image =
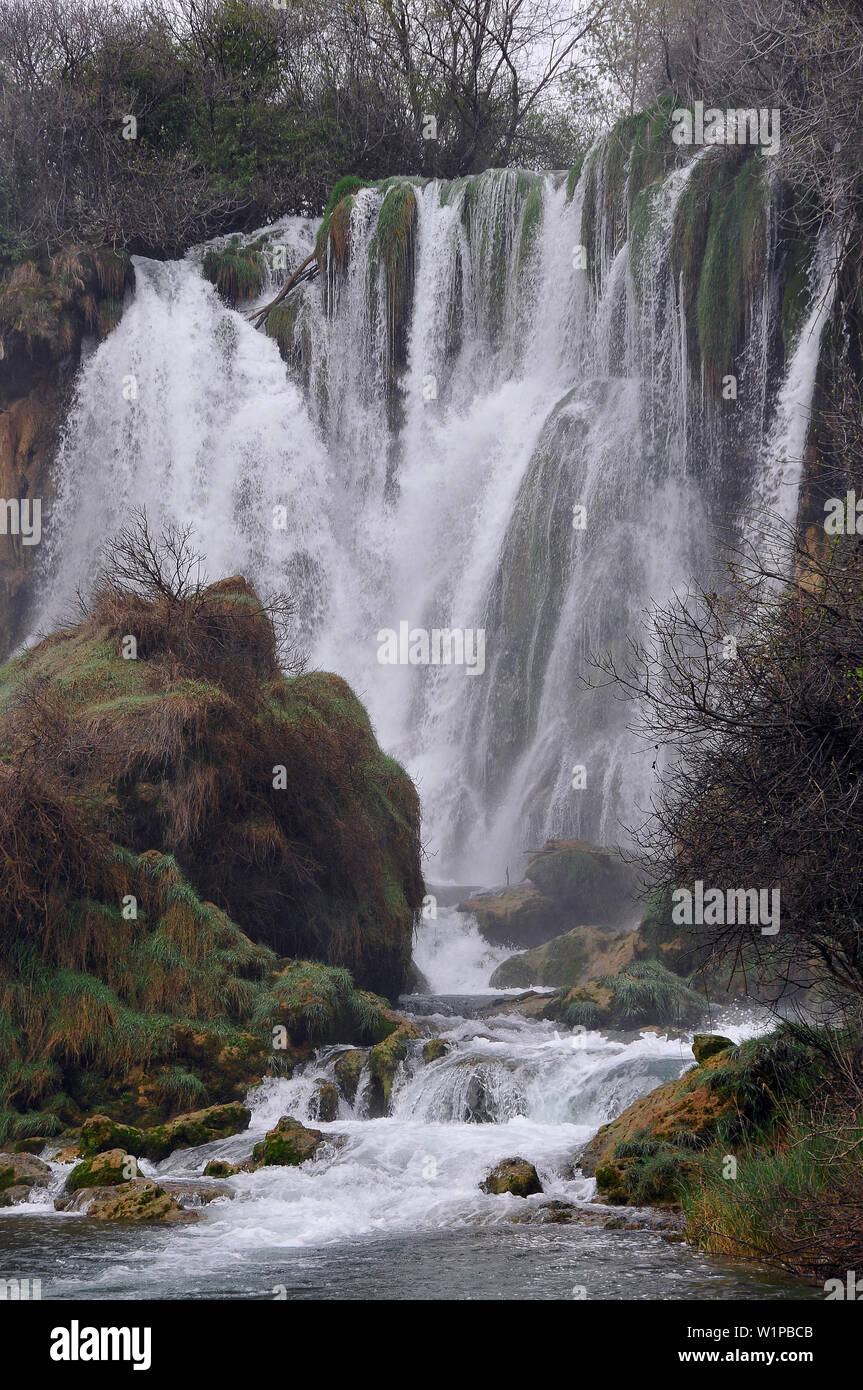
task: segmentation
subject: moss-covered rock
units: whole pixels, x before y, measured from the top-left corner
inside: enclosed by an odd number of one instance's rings
[[[339,1054],[334,1064],[334,1071],[339,1088],[344,1099],[352,1106],[355,1101],[361,1074],[368,1060],[368,1052],[356,1049],[352,1049]]]
[[[70,1203],[65,1203],[64,1210],[83,1211],[89,1218],[100,1221],[122,1221],[140,1224],[190,1224],[200,1219],[201,1213],[195,1210],[186,1210],[167,1192],[152,1179],[138,1178],[119,1187],[101,1186],[80,1189]]]
[[[250,1123],[251,1112],[239,1102],[233,1102],[226,1105],[216,1106],[179,1116],[163,1125],[151,1128],[142,1135],[140,1152],[143,1156],[156,1162],[178,1149],[200,1146],[244,1131]]]
[[[752,1135],[768,1135],[781,1100],[809,1095],[817,1078],[817,1054],[782,1027],[773,1034],[737,1045],[711,1034],[708,1041],[721,1044],[681,1078],[670,1081],[632,1103],[621,1115],[601,1128],[580,1153],[578,1163],[585,1176],[595,1176],[599,1198],[617,1205],[678,1205],[686,1193],[698,1185],[712,1155],[713,1167],[721,1167],[722,1157]]]
[[[256,1144],[253,1150],[253,1160],[261,1166],[297,1166],[314,1157],[325,1138],[321,1131],[308,1128],[293,1117],[285,1116],[280,1119],[275,1127],[267,1133],[264,1139]]]
[[[531,884],[521,884],[505,890],[478,894],[458,905],[458,911],[474,914],[481,933],[491,944],[518,947],[529,947],[546,941],[560,932],[568,923],[559,903],[543,894]]]
[[[99,590],[90,618],[47,639],[0,669],[0,835],[16,825],[16,876],[0,903],[0,1139],[63,1133],[94,1112],[140,1129],[216,1102],[233,1100],[289,1054],[272,1030],[283,1023],[289,1048],[323,1042],[377,1042],[398,1025],[383,1000],[353,982],[396,996],[406,976],[424,886],[420,870],[418,798],[407,776],[377,745],[365,711],[343,680],[320,672],[287,679],[279,672],[273,625],[250,586],[238,577],[209,586],[189,607],[107,586]],[[122,658],[123,635],[137,636],[138,660]],[[279,962],[271,945],[291,955]]]
[[[543,894],[559,903],[570,914],[570,926],[617,922],[624,913],[633,911],[639,879],[636,868],[613,849],[600,848],[581,841],[559,841],[551,840],[531,855],[525,875]]]
[[[624,1029],[653,1025],[684,1026],[701,1018],[706,1008],[705,1000],[691,988],[687,981],[674,975],[657,961],[634,961],[613,974],[603,975],[573,989],[558,992],[543,1009],[542,1017],[574,1027]]]
[[[66,1180],[66,1192],[71,1193],[83,1188],[112,1186],[126,1183],[139,1175],[135,1158],[120,1147],[104,1152],[100,1152],[78,1163],[69,1174]]]
[[[399,1066],[406,1059],[408,1042],[420,1037],[419,1030],[411,1023],[405,1021],[386,1039],[372,1048],[369,1054],[369,1065],[371,1077],[370,1098],[370,1107],[373,1115],[381,1116],[389,1113],[394,1079]]]
[[[523,988],[533,985],[563,987],[573,987],[599,975],[613,973],[629,963],[633,957],[635,936],[632,932],[612,932],[598,927],[578,927],[565,934],[502,962],[491,976],[490,986],[500,988]]]
[[[222,1160],[210,1160],[205,1166],[203,1172],[203,1177],[220,1178],[226,1178],[234,1175],[239,1171],[237,1167],[226,1161]]]
[[[701,1064],[709,1058],[734,1046],[733,1041],[725,1036],[712,1034],[696,1034],[693,1039],[692,1048],[696,1063]]]
[[[48,1186],[51,1179],[51,1167],[33,1154],[0,1152],[0,1206],[11,1206],[28,1199],[31,1188]]]
[[[78,1145],[81,1156],[87,1158],[112,1149],[120,1149],[127,1154],[140,1155],[143,1151],[143,1132],[136,1128],[120,1124],[103,1115],[95,1115],[86,1120],[82,1126]]]
[[[202,265],[202,275],[215,286],[220,294],[231,306],[257,298],[262,292],[266,278],[265,238],[259,238],[253,242],[242,243],[238,236],[233,236],[219,248],[209,248],[205,254]]]
[[[494,1167],[480,1185],[482,1191],[492,1195],[510,1194],[523,1198],[540,1193],[543,1189],[535,1167],[528,1161],[519,1157],[504,1159]]]
[[[423,1061],[427,1064],[434,1062],[447,1055],[450,1050],[450,1045],[442,1039],[438,1038],[433,1038],[425,1043],[422,1051]]]

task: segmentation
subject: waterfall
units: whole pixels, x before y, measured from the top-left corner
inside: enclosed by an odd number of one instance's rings
[[[263,594],[290,589],[299,612],[297,638],[313,664],[344,675],[364,699],[383,747],[403,761],[419,786],[434,876],[474,882],[520,876],[525,849],[552,834],[613,843],[648,799],[653,755],[633,745],[621,705],[580,685],[587,655],[636,635],[644,605],[722,566],[722,534],[734,531],[780,453],[796,486],[825,318],[823,256],[812,258],[810,297],[794,353],[775,351],[782,309],[770,183],[763,188],[764,270],[745,298],[747,345],[739,367],[737,404],[722,401],[712,379],[719,367],[693,344],[693,306],[679,228],[699,211],[687,192],[719,153],[703,149],[635,192],[635,172],[606,140],[593,149],[576,177],[497,170],[453,183],[415,183],[410,251],[397,284],[383,252],[382,228],[405,181],[360,191],[350,207],[350,258],[301,290],[293,330],[298,351],[283,362],[277,343],[223,303],[201,274],[201,248],[174,263],[135,258],[136,289],[119,325],[83,364],[57,458],[57,495],[46,530],[35,631],[45,631],[68,613],[76,591],[92,582],[95,553],[136,505],[154,521],[192,524],[211,577],[243,570]],[[485,632],[485,666],[380,664],[379,633],[411,627]],[[298,264],[311,250],[316,225],[293,217],[268,230]],[[585,768],[586,786],[575,788],[574,768]]]

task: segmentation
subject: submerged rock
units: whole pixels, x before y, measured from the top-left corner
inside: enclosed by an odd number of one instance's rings
[[[499,1195],[509,1193],[516,1196],[525,1197],[542,1192],[543,1188],[534,1165],[519,1156],[501,1161],[493,1168],[480,1186],[482,1191],[489,1194]]]
[[[223,1197],[231,1199],[235,1198],[235,1190],[224,1182],[204,1182],[198,1179],[174,1179],[159,1177],[158,1185],[184,1209],[195,1209]]]
[[[321,1131],[308,1128],[291,1116],[283,1116],[272,1130],[268,1131],[264,1139],[254,1146],[253,1159],[259,1166],[297,1166],[314,1157],[325,1138]]]
[[[27,1200],[33,1188],[47,1186],[52,1178],[50,1166],[37,1157],[27,1153],[0,1152],[0,1206],[11,1206]]]

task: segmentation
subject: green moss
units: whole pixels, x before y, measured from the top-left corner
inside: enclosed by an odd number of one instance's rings
[[[796,240],[792,245],[785,263],[781,318],[781,329],[786,358],[790,357],[809,309],[809,274],[811,262],[811,248]]]
[[[672,262],[683,285],[683,306],[690,329],[690,348],[713,392],[717,394],[723,376],[734,370],[735,360],[746,339],[755,293],[764,271],[766,252],[762,163],[745,151],[717,149],[699,163],[677,205],[672,244]]]
[[[413,188],[408,182],[396,182],[386,189],[378,215],[375,232],[370,245],[371,267],[380,266],[384,278],[388,343],[391,367],[403,368],[406,358],[407,340],[406,335],[407,321],[413,290],[414,250],[414,232],[416,220],[416,196]]]
[[[205,254],[202,266],[202,273],[205,279],[215,285],[220,295],[232,306],[257,298],[262,293],[266,274],[266,263],[259,242],[243,245],[237,237],[233,237],[221,250],[209,249]]]
[[[253,1155],[254,1161],[262,1166],[297,1166],[313,1158],[324,1137],[319,1130],[308,1129],[291,1116],[281,1117],[275,1129],[268,1132],[264,1139],[255,1145]]]
[[[539,184],[534,184],[528,193],[523,206],[521,221],[518,258],[519,269],[523,268],[529,261],[538,241],[543,219],[543,198],[542,189]]]
[[[0,339],[7,339],[7,356],[18,341],[30,356],[45,355],[55,360],[76,352],[85,332],[95,332],[102,338],[116,326],[122,311],[123,291],[133,280],[131,261],[125,253],[106,248],[69,244],[55,255],[25,260],[9,269],[0,279]]]
[[[572,200],[584,166],[586,155],[582,155],[571,167],[568,172],[566,184],[566,202],[568,203]]]

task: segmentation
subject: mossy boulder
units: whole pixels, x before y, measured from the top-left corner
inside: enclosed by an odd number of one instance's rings
[[[525,875],[542,894],[558,903],[570,916],[569,926],[616,923],[624,916],[633,914],[639,881],[636,867],[623,859],[619,852],[575,840],[559,841],[553,839],[531,854]]]
[[[81,1157],[86,1158],[114,1149],[120,1149],[127,1154],[140,1155],[143,1151],[143,1132],[136,1128],[118,1123],[103,1115],[95,1115],[86,1120],[82,1126],[78,1146]]]
[[[112,1186],[125,1183],[138,1176],[137,1164],[134,1157],[121,1148],[117,1148],[101,1152],[78,1163],[67,1176],[65,1187],[69,1194],[82,1188]]]
[[[693,1037],[692,1050],[696,1061],[699,1065],[711,1057],[734,1047],[733,1041],[725,1036],[710,1034],[697,1034]]]
[[[51,1167],[33,1154],[0,1152],[0,1206],[11,1206],[28,1199],[32,1188],[48,1186],[51,1180]]]
[[[445,1040],[438,1038],[433,1038],[425,1043],[422,1051],[423,1061],[427,1064],[434,1062],[447,1055],[450,1050],[450,1045]]]
[[[268,1131],[264,1139],[255,1145],[253,1151],[253,1159],[259,1166],[296,1166],[314,1158],[325,1137],[320,1130],[308,1128],[293,1117],[283,1116],[272,1130]]]
[[[210,1160],[205,1166],[203,1172],[203,1177],[220,1178],[226,1178],[234,1175],[239,1171],[237,1167],[226,1161],[222,1160]]]
[[[490,977],[490,986],[500,988],[522,988],[533,986],[573,987],[599,975],[615,972],[633,959],[634,937],[633,932],[611,932],[601,927],[577,927],[569,932],[502,962]]]
[[[16,1154],[24,1153],[38,1156],[50,1141],[46,1136],[35,1136],[32,1138],[15,1140],[10,1146],[10,1151]]]
[[[370,1104],[373,1115],[380,1116],[389,1113],[391,1103],[394,1078],[400,1064],[407,1056],[409,1042],[420,1037],[419,1031],[415,1025],[405,1021],[386,1039],[372,1048],[369,1054],[369,1065],[371,1077],[371,1089]]]
[[[706,1008],[705,1000],[691,988],[688,982],[674,975],[657,961],[635,961],[612,974],[600,976],[577,988],[558,992],[544,1007],[541,1017],[573,1027],[625,1030],[650,1025],[684,1026],[701,1018]]]
[[[72,1201],[64,1205],[65,1210],[82,1211],[92,1220],[129,1222],[139,1224],[190,1224],[200,1219],[200,1211],[183,1209],[177,1201],[157,1183],[150,1179],[138,1178],[119,1187],[99,1186],[81,1189]]]
[[[535,1166],[519,1156],[503,1160],[494,1167],[480,1186],[483,1192],[495,1195],[509,1194],[523,1198],[544,1192]]]
[[[472,913],[484,938],[491,944],[518,947],[530,947],[547,941],[571,923],[556,900],[543,894],[531,884],[521,884],[505,890],[478,894],[458,905],[458,912]]]
[[[341,1094],[351,1106],[355,1101],[361,1074],[368,1060],[368,1051],[352,1049],[339,1054],[334,1064],[334,1071]]]
[[[165,1124],[151,1128],[142,1135],[140,1151],[141,1155],[153,1161],[159,1161],[178,1149],[195,1147],[234,1135],[247,1129],[251,1119],[251,1112],[239,1102],[233,1102],[226,1105],[216,1106],[179,1116]]]

